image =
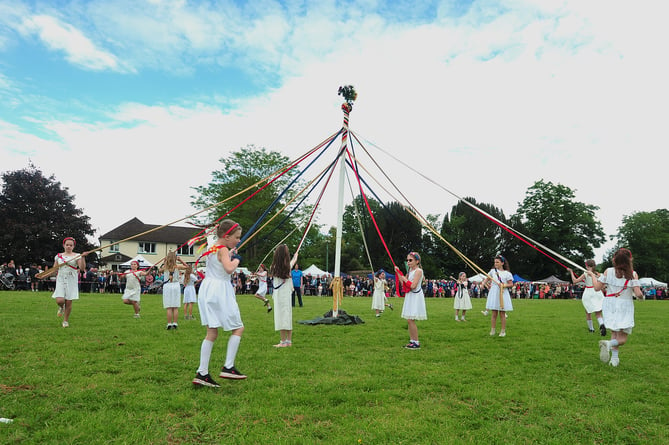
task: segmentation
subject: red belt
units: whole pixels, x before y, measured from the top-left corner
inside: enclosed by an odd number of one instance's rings
[[[587,288],[594,288],[594,286],[584,286]]]

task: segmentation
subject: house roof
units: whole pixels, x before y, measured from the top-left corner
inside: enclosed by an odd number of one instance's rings
[[[140,236],[133,239],[139,242],[156,242],[178,244],[182,244],[197,234],[201,230],[195,227],[189,227],[167,226]],[[161,227],[160,225],[146,224],[135,217],[125,223],[100,236],[99,239],[104,240],[118,241]]]

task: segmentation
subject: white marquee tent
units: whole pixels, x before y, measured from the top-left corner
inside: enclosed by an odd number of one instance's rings
[[[641,278],[639,279],[640,283],[641,286],[654,287],[667,287],[667,283],[664,283],[650,277],[644,277],[646,278]]]
[[[154,265],[148,261],[141,255],[137,255],[137,256],[120,265],[123,268],[129,268],[131,264],[131,262],[136,261],[139,263],[139,268],[146,268],[151,267]]]
[[[322,270],[313,264],[312,265],[302,271],[304,276],[305,275],[309,275],[318,277],[326,275],[328,276],[331,275],[331,274]]]

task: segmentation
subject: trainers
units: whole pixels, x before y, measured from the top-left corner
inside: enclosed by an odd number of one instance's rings
[[[291,347],[292,345],[292,343],[281,341],[279,344],[273,345],[274,347],[278,348]]]
[[[172,324],[167,324],[167,325],[166,329],[169,330],[171,330],[173,328]]]
[[[494,336],[496,332],[496,330],[495,329],[491,329],[490,334],[488,335],[493,336]]]
[[[605,363],[609,361],[610,357],[609,355],[610,349],[608,341],[604,340],[600,340],[599,343],[600,355],[599,353],[600,359],[601,361]]]
[[[465,317],[461,318],[462,323],[463,322],[468,321],[464,318]]]
[[[590,334],[591,333],[594,333],[596,331],[593,329],[589,329]]]
[[[139,313],[135,313],[133,317],[137,319],[141,317]]]
[[[222,367],[221,372],[218,377],[229,379],[245,379],[248,377],[247,376],[238,371],[234,366],[230,368]]]
[[[213,380],[210,374],[202,375],[198,372],[192,382],[194,385],[199,386],[216,387],[220,387],[220,384]]]
[[[505,337],[506,335],[505,331],[503,330],[501,331],[500,332],[499,337]]]
[[[266,298],[264,301],[264,306],[268,307],[269,305],[269,300]]]
[[[486,310],[480,312],[485,316],[489,315],[488,314],[488,311]]]
[[[619,358],[615,357],[612,357],[610,361],[609,360],[609,365],[615,367],[617,367],[619,364]]]
[[[59,306],[57,313],[57,317],[62,317],[64,314],[64,308],[61,306]]]
[[[405,346],[406,349],[421,349],[420,344],[413,342],[411,342],[406,345]]]
[[[389,304],[388,306],[392,312],[394,309],[392,304]]]
[[[69,323],[67,321],[63,321],[62,323],[62,327],[65,328],[69,327]]]
[[[602,323],[599,327],[600,332],[601,336],[605,336],[607,335],[607,331],[605,325],[603,324]]]
[[[272,307],[268,305],[267,309],[267,313],[270,313],[273,309]]]

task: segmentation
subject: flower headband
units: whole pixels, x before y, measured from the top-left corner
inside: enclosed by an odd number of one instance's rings
[[[409,255],[413,256],[415,260],[418,260],[416,261],[420,262],[420,255],[418,253],[414,252],[409,252]]]

